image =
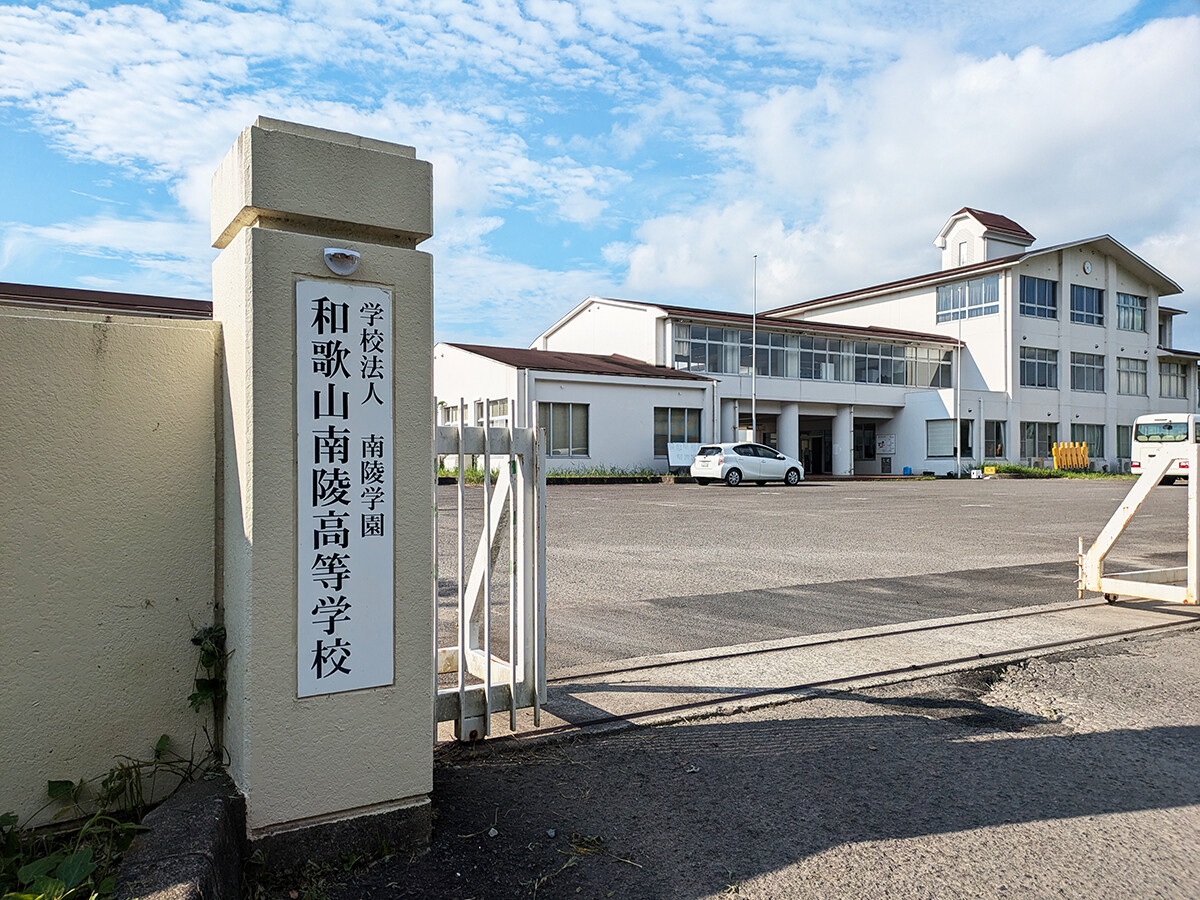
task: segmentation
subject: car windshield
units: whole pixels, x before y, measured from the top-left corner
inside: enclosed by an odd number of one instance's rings
[[[701,447],[697,455],[700,456],[710,456],[719,455],[721,452],[721,448],[716,446],[704,446],[706,447]]]

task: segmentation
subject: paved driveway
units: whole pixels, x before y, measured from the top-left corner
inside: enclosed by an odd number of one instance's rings
[[[548,660],[551,672],[570,666],[604,666],[616,659],[1073,599],[1078,536],[1090,543],[1134,482],[1122,480],[1005,480],[811,483],[790,489],[775,485],[739,487],[684,485],[556,486],[548,487]],[[1183,564],[1185,486],[1157,489],[1114,552],[1110,569]],[[451,572],[455,499],[452,487],[439,493],[442,572]],[[479,518],[480,489],[467,495],[468,519]],[[453,598],[443,596],[441,622],[449,624]],[[443,580],[444,596],[453,587]]]

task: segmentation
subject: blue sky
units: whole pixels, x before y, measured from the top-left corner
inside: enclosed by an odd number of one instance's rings
[[[208,178],[241,129],[262,114],[409,144],[434,164],[435,237],[422,246],[434,254],[437,338],[522,345],[589,294],[749,311],[753,254],[758,254],[759,308],[778,306],[938,268],[934,237],[950,214],[966,205],[1009,215],[1038,237],[1035,247],[1109,233],[1185,287],[1170,303],[1192,310],[1200,280],[1200,2],[1010,0],[999,3],[799,3],[786,0],[487,0],[251,2],[0,4],[0,280],[209,298]],[[1200,305],[1177,325],[1177,345],[1200,349]]]

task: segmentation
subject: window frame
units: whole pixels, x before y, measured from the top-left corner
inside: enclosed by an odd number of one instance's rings
[[[984,459],[1005,459],[1005,435],[1007,422],[1003,420],[984,420]]]
[[[1118,395],[1137,396],[1148,396],[1148,370],[1147,361],[1131,358],[1117,357],[1116,363],[1117,379],[1117,391]],[[1140,380],[1141,391],[1134,389]]]
[[[1105,447],[1106,429],[1104,424],[1084,423],[1072,423],[1070,427],[1071,441],[1077,443],[1082,442],[1087,444],[1089,459],[1105,458]],[[1088,439],[1089,432],[1093,437],[1098,433],[1098,440]]]
[[[1039,458],[1043,459],[1051,457],[1053,445],[1058,442],[1058,422],[1046,422],[1024,420],[1020,422],[1021,436],[1020,457],[1031,459]],[[1027,450],[1039,450],[1042,446],[1043,437],[1045,440],[1045,453],[1027,452]],[[1034,432],[1032,439],[1029,434],[1031,428]]]
[[[1071,351],[1071,391],[1103,393],[1105,389],[1105,358],[1103,354],[1076,352]]]
[[[1147,333],[1148,297],[1122,292],[1116,292],[1116,309],[1117,313],[1116,326],[1118,330],[1143,333]],[[1140,327],[1132,323],[1139,318],[1141,322]],[[1130,320],[1130,324],[1124,324],[1125,320]]]
[[[1104,289],[1085,285],[1071,284],[1070,302],[1071,316],[1071,322],[1076,323],[1104,327],[1105,323],[1104,296]]]
[[[1058,281],[1022,274],[1019,283],[1019,315],[1034,318],[1058,320],[1057,286]]]
[[[668,458],[668,443],[701,443],[702,408],[685,407],[657,407],[653,407],[653,454],[655,458]],[[674,438],[675,414],[681,414],[683,421],[683,437],[678,439]],[[665,432],[660,435],[660,413],[665,415]],[[695,429],[693,438],[687,437],[692,433],[693,418]],[[662,449],[659,453],[660,437]]]
[[[590,458],[590,404],[564,401],[539,401],[537,405],[538,427],[545,433],[547,457],[555,459],[582,458]],[[565,407],[566,441],[566,452],[555,452],[555,440],[560,436],[556,429],[555,414],[558,407]],[[583,420],[583,433],[582,452],[576,452],[577,441],[575,431],[578,424],[577,417],[581,411]]]
[[[1058,390],[1058,351],[1051,348],[1031,347],[1021,346],[1019,356],[1019,367],[1020,385],[1024,387],[1048,390]],[[1040,380],[1047,383],[1038,383]]]
[[[1166,399],[1177,399],[1186,400],[1188,396],[1188,374],[1187,365],[1183,363],[1159,359],[1159,397]],[[1169,383],[1176,383],[1180,385],[1178,393],[1169,392],[1165,389]],[[1170,366],[1178,370],[1171,373],[1164,372],[1164,368]]]

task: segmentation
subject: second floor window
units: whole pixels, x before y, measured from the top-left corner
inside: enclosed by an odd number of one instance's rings
[[[1164,398],[1187,399],[1187,377],[1185,365],[1181,363],[1162,361],[1159,363],[1160,373],[1160,396]]]
[[[1057,283],[1046,279],[1022,275],[1020,279],[1020,312],[1021,316],[1052,319],[1057,319]]]
[[[1071,321],[1085,324],[1098,325],[1104,325],[1104,293],[1102,289],[1072,284],[1071,289]]]
[[[1117,296],[1117,328],[1121,330],[1141,332],[1146,332],[1146,320],[1147,298],[1119,292]]]
[[[1147,364],[1145,360],[1117,358],[1117,393],[1122,394],[1143,396],[1147,395]]]

